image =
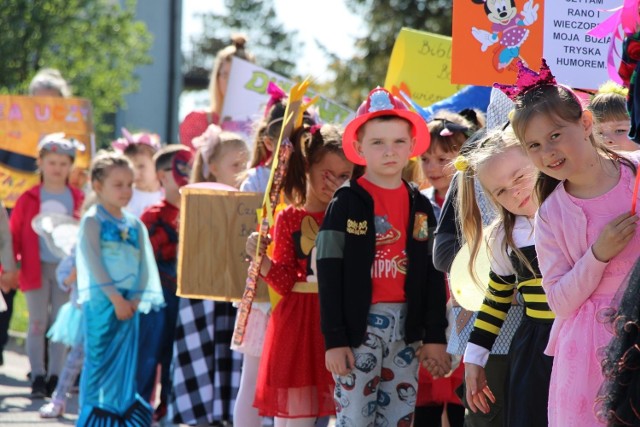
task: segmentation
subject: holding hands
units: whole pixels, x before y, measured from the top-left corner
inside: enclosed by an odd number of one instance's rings
[[[451,356],[446,351],[446,344],[423,344],[418,351],[419,362],[427,369],[434,379],[440,378],[446,376],[451,370]]]

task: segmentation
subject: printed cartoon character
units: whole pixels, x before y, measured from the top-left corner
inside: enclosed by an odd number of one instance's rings
[[[296,243],[297,256],[302,259],[307,258],[308,259],[307,268],[307,282],[317,282],[316,273],[317,269],[315,240],[319,230],[319,226],[316,221],[312,216],[306,216],[302,219],[300,232],[294,233],[294,240]]]
[[[399,399],[411,407],[415,407],[417,396],[416,390],[412,384],[406,383],[401,383],[396,386],[396,389]]]
[[[498,43],[493,52],[493,67],[500,72],[507,68],[515,70],[515,59],[520,59],[527,63],[520,55],[520,49],[529,35],[529,31],[526,27],[532,25],[538,17],[539,4],[534,4],[533,0],[528,0],[519,14],[514,0],[470,0],[476,4],[483,4],[488,19],[492,24],[490,32],[472,26],[472,33],[475,39],[481,43],[481,49],[484,53],[488,47]]]
[[[375,216],[374,221],[375,225],[376,237],[376,245],[379,246],[384,245],[391,244],[397,241],[401,237],[401,233],[396,229],[393,226],[388,220],[388,215],[382,216]]]

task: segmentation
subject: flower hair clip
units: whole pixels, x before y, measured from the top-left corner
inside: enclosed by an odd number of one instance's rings
[[[469,167],[469,163],[466,157],[462,155],[460,155],[454,160],[453,164],[456,170],[460,171],[461,172],[465,172]]]
[[[112,148],[118,152],[123,153],[129,145],[140,144],[149,146],[157,151],[161,148],[160,137],[158,134],[144,132],[132,134],[124,127],[121,130],[123,137],[119,138],[111,143]]]
[[[522,60],[519,60],[517,64],[518,71],[515,85],[505,85],[497,83],[494,83],[493,87],[499,89],[504,93],[513,101],[533,89],[542,86],[558,86],[557,82],[546,62],[547,61],[543,58],[539,72],[535,72],[527,67]]]
[[[311,126],[309,131],[310,131],[311,134],[314,135],[321,129],[322,125],[323,124],[315,124]]]

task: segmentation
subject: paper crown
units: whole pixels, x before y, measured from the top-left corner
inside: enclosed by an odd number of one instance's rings
[[[517,64],[518,71],[515,85],[505,85],[497,83],[494,83],[493,87],[499,89],[504,93],[514,102],[518,97],[535,88],[542,86],[558,86],[557,82],[546,62],[547,61],[543,58],[539,72],[535,72],[527,67],[522,60],[519,60]]]

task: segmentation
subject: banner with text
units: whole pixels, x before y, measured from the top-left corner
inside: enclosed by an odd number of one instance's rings
[[[227,90],[221,116],[221,127],[226,130],[236,132],[244,135],[248,143],[253,144],[253,123],[264,115],[264,109],[269,99],[266,89],[269,82],[273,81],[287,93],[295,82],[278,74],[260,67],[247,61],[234,57],[232,62]],[[321,122],[342,125],[346,125],[354,115],[354,111],[320,95],[320,99],[313,105],[318,109]],[[310,89],[306,94],[310,97],[317,95]]]
[[[506,2],[506,11],[497,0],[489,0],[482,4],[475,4],[467,0],[454,0],[452,72],[452,83],[487,85],[495,83],[513,83],[516,78],[516,62],[521,59],[531,68],[537,70],[540,65],[540,58],[544,57],[559,82],[576,88],[595,89],[609,79],[607,65],[608,47],[612,37],[596,38],[587,33],[608,18],[614,9],[622,4],[623,0],[514,0],[513,6]]]
[[[471,84],[485,86],[490,86],[494,83],[513,83],[516,78],[516,65],[518,60],[522,60],[535,70],[540,67],[542,54],[543,22],[544,7],[543,0],[524,0],[504,1],[488,0],[483,3],[475,3],[470,0],[453,0],[452,82],[458,84]]]
[[[403,28],[400,32],[394,45],[385,81],[385,88],[400,98],[400,89],[407,94],[419,105],[428,106],[448,97],[460,90],[464,86],[451,84],[451,38],[430,33],[407,28]]]
[[[586,34],[610,16],[610,10],[621,5],[624,0],[545,0],[544,27],[544,44],[543,55],[558,81],[572,87],[586,89],[596,89],[609,78],[607,64],[608,47],[612,37],[596,38]]]
[[[0,198],[8,208],[13,207],[17,198],[26,190],[39,182],[39,176],[36,172],[37,146],[41,138],[48,133],[64,132],[67,137],[76,139],[85,145],[86,150],[78,155],[74,166],[88,170],[95,144],[93,134],[92,111],[90,102],[86,99],[72,98],[35,97],[11,95],[0,95]]]

